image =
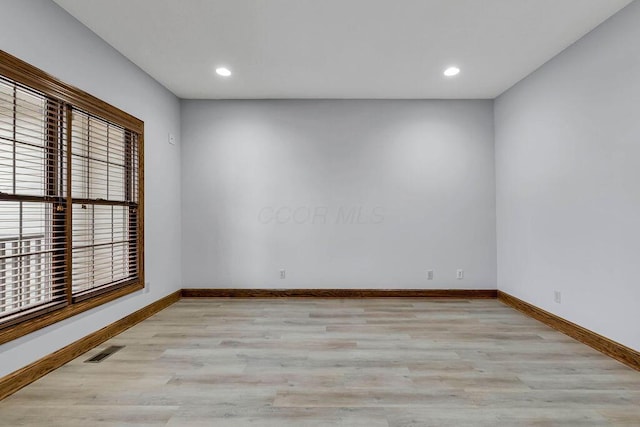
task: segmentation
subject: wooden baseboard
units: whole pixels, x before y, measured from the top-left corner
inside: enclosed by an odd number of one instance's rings
[[[517,298],[502,291],[498,291],[498,299],[505,304],[579,341],[623,363],[636,370],[640,370],[640,352],[634,350],[578,325]]]
[[[169,295],[119,320],[37,361],[0,379],[0,400],[1,400],[63,365],[120,333],[176,302],[180,299],[180,290]]]
[[[236,289],[204,289],[188,288],[182,290],[182,298],[218,298],[222,297],[241,298],[277,298],[284,297],[307,298],[381,298],[385,297],[400,298],[428,298],[493,299],[497,298],[497,290],[470,290],[448,289]]]

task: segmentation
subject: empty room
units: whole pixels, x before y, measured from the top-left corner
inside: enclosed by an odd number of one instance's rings
[[[640,153],[640,0],[0,0],[0,426],[493,426],[640,426]]]

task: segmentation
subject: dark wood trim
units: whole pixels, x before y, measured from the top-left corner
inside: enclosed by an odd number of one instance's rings
[[[543,323],[557,330],[562,333],[579,341],[623,363],[636,370],[640,370],[640,352],[634,350],[585,328],[544,310],[504,292],[498,290],[498,299],[503,303],[521,312],[526,315]]]
[[[119,288],[91,299],[85,300],[74,304],[68,305],[62,308],[8,327],[0,330],[0,345],[33,332],[37,330],[96,307],[137,291],[143,289],[144,285],[140,280],[127,286]]]
[[[126,278],[119,282],[111,283],[95,288],[84,291],[79,293],[73,294],[72,299],[72,303],[75,304],[81,302],[85,300],[96,298],[102,295],[113,291],[119,288],[121,288],[136,284],[142,284],[141,280],[138,278]]]
[[[135,207],[136,203],[132,202],[100,199],[75,198],[75,196],[72,200],[73,204],[101,205],[102,206],[112,206]]]
[[[61,101],[72,105],[106,120],[120,125],[141,134],[143,130],[143,122],[139,119],[97,98],[82,90],[63,82],[55,77],[15,57],[0,49],[0,74],[21,84],[32,88]]]
[[[182,289],[182,298],[216,298],[221,297],[244,298],[270,298],[289,297],[312,298],[380,298],[384,297],[401,298],[456,298],[493,299],[497,297],[497,290],[490,290],[430,289],[236,289],[202,289],[193,288],[189,289]]]
[[[43,196],[23,195],[0,193],[0,200],[5,201],[20,201],[29,202],[52,203],[56,203],[60,202],[61,198],[57,196],[49,196],[47,195]]]
[[[73,112],[71,106],[66,105],[65,109],[67,129],[66,135],[66,164],[67,168],[66,173],[66,189],[65,224],[64,228],[65,232],[65,256],[64,281],[66,285],[66,300],[69,305],[73,304],[72,274],[73,270],[73,212],[73,203],[72,196],[73,192],[72,175],[73,171],[72,152],[72,140]]]
[[[138,323],[157,313],[180,299],[180,290],[169,295],[77,341],[31,364],[0,379],[0,400],[1,400],[79,356]]]
[[[10,341],[67,318],[136,291],[144,288],[144,122],[133,116],[71,85],[65,83],[43,71],[0,49],[0,75],[15,82],[17,86],[22,86],[42,95],[47,99],[47,142],[51,149],[60,149],[62,145],[62,138],[66,136],[66,158],[67,180],[59,190],[66,187],[66,194],[64,198],[62,192],[47,183],[46,197],[34,197],[0,194],[2,200],[25,200],[48,201],[56,204],[54,227],[59,227],[65,233],[65,246],[56,248],[60,266],[56,266],[60,284],[64,286],[67,306],[54,310],[37,311],[41,316],[26,317],[20,321],[0,322],[0,344]],[[72,112],[74,108],[122,127],[127,131],[137,135],[138,151],[138,202],[135,208],[136,216],[136,239],[133,244],[138,252],[136,269],[137,277],[129,283],[123,283],[92,293],[91,299],[84,300],[73,295],[72,282],[72,207],[74,203],[84,203],[85,199],[72,199]],[[56,176],[60,165],[56,162],[63,160],[57,158],[48,158],[48,176]],[[122,202],[95,200],[95,204],[126,205],[134,205],[130,202]],[[63,117],[66,124],[66,134],[61,124]],[[49,103],[57,106],[55,115]],[[64,211],[57,211],[64,203]]]
[[[137,216],[137,243],[136,248],[138,257],[137,262],[137,273],[142,285],[145,286],[145,229],[144,225],[145,199],[145,174],[144,141],[144,123],[141,124],[141,131],[137,136],[138,148],[138,196],[136,212]]]
[[[64,300],[56,298],[51,302],[43,304],[42,306],[37,306],[23,311],[19,311],[7,317],[3,318],[0,324],[0,331],[4,328],[9,328],[17,324],[28,321],[30,319],[42,316],[48,313],[64,308],[68,303]],[[59,294],[63,296],[65,290],[60,290]]]

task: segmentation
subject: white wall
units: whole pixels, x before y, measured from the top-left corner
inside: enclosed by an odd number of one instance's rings
[[[187,287],[299,288],[496,288],[495,234],[495,198],[492,101],[291,101],[182,101],[183,286]],[[456,268],[465,269],[465,280],[455,280]],[[435,281],[426,280],[427,269],[435,269]],[[286,280],[279,279],[279,269],[286,268]]]
[[[0,12],[3,22],[0,26],[0,48],[34,65],[55,76],[88,92],[145,121],[146,217],[146,279],[150,284],[149,288],[113,302],[0,346],[0,377],[42,357],[153,302],[181,287],[180,279],[180,158],[179,147],[167,144],[167,133],[180,134],[179,103],[178,99],[59,7],[49,0],[0,0]]]
[[[500,97],[495,103],[499,289],[640,351],[640,280],[637,275],[640,256],[640,42],[640,2],[634,2]],[[562,292],[562,304],[554,304],[554,289]]]

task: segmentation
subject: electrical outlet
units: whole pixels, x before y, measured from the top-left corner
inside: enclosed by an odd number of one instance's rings
[[[464,278],[464,270],[462,269],[458,269],[456,274],[456,278],[459,280]]]
[[[560,304],[561,304],[561,300],[562,296],[560,291],[554,291],[554,299],[555,303]]]
[[[428,270],[427,273],[427,280],[433,280],[434,278],[434,270]]]
[[[285,279],[286,277],[286,271],[283,269],[281,269],[280,272],[280,279]]]
[[[168,141],[170,145],[174,145],[176,144],[176,140],[174,135],[170,133],[168,135]]]

